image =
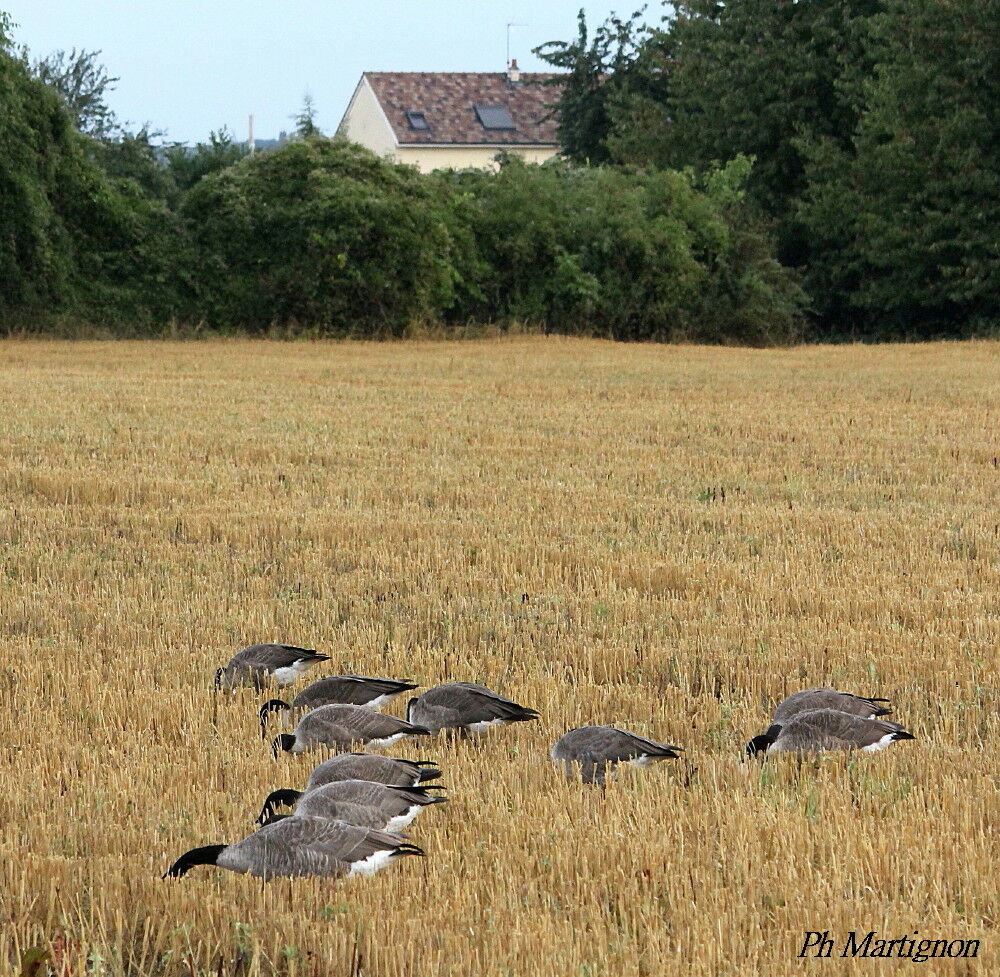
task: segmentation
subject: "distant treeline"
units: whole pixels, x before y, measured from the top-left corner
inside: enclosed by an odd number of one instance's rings
[[[547,45],[542,54],[571,73],[558,115],[569,159],[536,167],[506,158],[497,173],[466,171],[424,175],[315,132],[311,102],[297,120],[299,138],[253,157],[222,133],[195,149],[154,147],[150,132],[127,133],[114,125],[98,97],[109,82],[86,53],[33,64],[9,42],[9,19],[0,20],[0,330],[103,331],[119,335],[155,335],[178,329],[372,336],[399,336],[417,324],[522,323],[553,331],[620,338],[770,344],[810,337],[919,337],[988,333],[998,322],[997,44],[984,0],[954,8],[924,0],[813,0],[809,4],[746,0],[684,7],[665,31],[642,30],[632,21],[610,21],[589,39],[582,18],[576,43]],[[905,9],[905,39],[893,32]]]
[[[561,136],[570,159],[604,165],[692,169],[698,173],[742,153],[754,160],[745,198],[775,235],[778,260],[798,271],[809,299],[812,336],[931,337],[998,333],[1000,319],[1000,0],[731,0],[690,0],[663,6],[670,16],[659,29],[644,28],[639,17],[609,20],[590,35],[582,18],[577,39],[545,45],[538,52],[570,75],[559,109]]]

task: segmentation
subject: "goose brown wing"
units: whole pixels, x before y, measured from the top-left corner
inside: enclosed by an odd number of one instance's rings
[[[377,807],[346,801],[333,801],[328,804],[326,810],[322,816],[372,830],[383,830],[386,826],[388,819],[387,815]],[[302,814],[309,815],[308,807]]]
[[[893,710],[886,705],[888,699],[865,697],[841,692],[839,703],[836,708],[867,718],[871,716],[879,717],[890,714]]]
[[[350,824],[373,829],[383,829],[391,815],[381,810],[378,806],[336,796],[321,789],[305,793],[296,806],[295,813],[300,816],[320,817],[332,820],[340,820]]]
[[[628,751],[627,755],[622,758],[630,758],[640,755],[657,756],[673,758],[677,753],[682,751],[681,747],[660,743],[631,732],[611,727],[611,731],[619,736],[612,742],[620,743],[623,754]]]
[[[397,694],[417,687],[414,683],[409,682],[352,675],[342,675],[322,678],[312,683],[300,692],[293,701],[292,705],[296,707],[313,707],[326,704],[347,704],[364,705],[381,696]]]
[[[307,741],[343,746],[356,741],[357,737],[356,733],[343,723],[340,713],[342,706],[324,706],[307,713],[299,722],[296,728],[296,735]]]
[[[892,711],[879,704],[887,700],[866,698],[828,688],[815,688],[794,693],[781,702],[775,709],[772,720],[773,723],[784,724],[799,713],[824,709],[834,709],[850,714],[864,717],[887,714]]]
[[[375,754],[344,754],[329,759],[318,765],[310,775],[306,789],[311,789],[324,784],[344,780],[362,780],[395,785],[410,786],[422,780],[440,776],[440,771],[422,762],[406,760]]]
[[[569,731],[553,746],[552,755],[555,760],[622,762],[627,761],[642,755],[673,758],[681,748],[659,743],[631,732],[610,726],[589,726]]]
[[[356,740],[363,741],[385,738],[403,733],[407,734],[415,732],[421,728],[397,717],[389,715],[361,706],[346,705],[325,707],[339,711],[338,721],[346,728],[356,734]]]
[[[887,734],[901,731],[902,727],[898,724],[880,720],[873,720],[832,709],[821,709],[799,714],[784,728],[792,735],[813,736],[822,748],[862,748],[876,743]]]
[[[228,847],[219,858],[220,866],[262,877],[291,876],[332,876],[346,874],[351,863],[366,858],[379,851],[390,851],[405,843],[399,836],[327,819],[296,815],[265,826],[241,841]]]
[[[319,654],[313,650],[282,644],[259,644],[246,647],[232,657],[227,667],[246,668],[260,668],[270,670],[289,667],[299,660],[316,661],[328,660],[329,656]]]
[[[312,806],[323,802],[337,800],[373,806],[381,808],[383,803],[389,795],[387,786],[382,784],[354,779],[335,781],[312,789],[304,796],[312,799]]]
[[[526,708],[508,698],[480,685],[472,683],[450,683],[428,691],[417,701],[432,710],[435,725],[465,726],[477,723],[498,720],[514,722],[537,718],[538,714],[535,710]],[[420,715],[419,707],[415,713],[415,718]]]

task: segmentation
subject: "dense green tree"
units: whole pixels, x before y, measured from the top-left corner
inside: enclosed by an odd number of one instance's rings
[[[66,225],[65,210],[79,192],[87,190],[89,183],[85,153],[57,92],[32,78],[24,59],[14,52],[9,35],[10,19],[0,12],[0,206],[0,305],[9,309],[65,304],[72,293],[75,265],[71,229]]]
[[[665,77],[656,49],[645,43],[651,31],[641,23],[643,9],[626,18],[612,17],[590,34],[582,8],[578,15],[578,37],[572,42],[548,42],[535,49],[534,53],[561,71],[559,100],[554,110],[563,154],[573,161],[596,164],[607,162],[611,156],[606,141],[612,125],[612,105],[631,96],[665,100]]]
[[[8,19],[0,15],[0,258],[0,309],[32,316],[75,314],[99,321],[127,315],[132,323],[167,317],[177,311],[172,265],[178,246],[175,223],[163,207],[147,201],[133,182],[112,180],[95,160],[95,143],[78,132],[62,98],[55,89],[34,77],[25,58],[11,48]]]
[[[173,172],[164,163],[162,151],[156,142],[163,134],[144,127],[136,132],[120,130],[107,138],[92,141],[90,148],[91,155],[109,177],[116,182],[129,181],[144,196],[152,200],[176,204],[179,194]]]
[[[629,70],[628,84],[616,86],[607,99],[608,131],[603,141],[610,159],[615,163],[668,168],[676,159],[670,121],[669,89],[673,42],[671,32],[664,30],[652,30],[647,33]]]
[[[842,296],[842,320],[860,335],[923,337],[1000,330],[1000,31],[1000,0],[889,0],[885,12],[872,22],[873,41],[880,52],[879,68],[864,90],[864,109],[849,147],[828,140],[813,147],[809,188],[800,215],[825,256],[810,272],[814,289]]]
[[[867,29],[882,0],[738,0],[726,4],[705,0],[693,0],[678,5],[676,18],[670,26],[673,48],[669,105],[672,150],[667,163],[703,167],[744,153],[756,161],[747,186],[751,200],[776,222],[780,256],[800,266],[813,258],[808,239],[796,217],[795,205],[807,186],[805,146],[824,140],[847,147],[859,117],[858,85],[872,72],[873,57]]]

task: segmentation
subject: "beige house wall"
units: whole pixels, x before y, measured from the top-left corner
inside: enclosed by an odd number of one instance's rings
[[[396,139],[391,127],[368,81],[363,76],[338,128],[338,135],[352,142],[359,143],[380,156],[392,156],[396,148]]]
[[[461,169],[466,168],[496,168],[495,157],[501,151],[501,147],[489,146],[445,146],[439,147],[398,145],[392,154],[398,162],[417,166],[421,172],[429,172],[436,169],[449,168]],[[540,147],[536,148],[511,146],[503,148],[530,163],[540,163],[556,155],[558,151],[556,147]]]

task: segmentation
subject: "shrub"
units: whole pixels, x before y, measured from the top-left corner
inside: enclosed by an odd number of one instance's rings
[[[391,164],[356,146],[315,137],[297,140],[274,152],[251,157],[201,180],[184,198],[181,209],[189,224],[199,267],[193,305],[213,326],[261,330],[275,323],[300,322],[338,333],[400,335],[411,320],[435,316],[452,305],[462,277],[454,261],[456,245],[450,196],[441,185],[424,178],[412,168]]]
[[[477,298],[459,311],[468,318],[497,317],[543,324],[547,329],[630,339],[729,341],[757,343],[786,342],[795,337],[804,298],[791,276],[774,261],[767,237],[750,218],[741,196],[750,161],[742,160],[709,175],[702,190],[688,173],[577,167],[561,161],[535,167],[507,157],[496,175],[468,171],[449,178],[471,198],[472,228],[485,269]]]

